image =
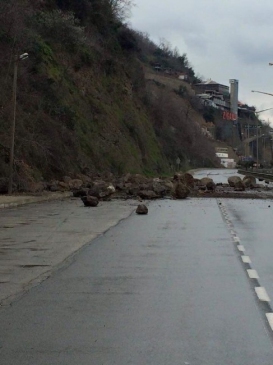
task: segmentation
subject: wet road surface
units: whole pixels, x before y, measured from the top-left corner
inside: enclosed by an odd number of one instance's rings
[[[150,204],[148,217],[133,215],[89,244],[65,266],[40,285],[32,289],[22,298],[0,311],[0,353],[1,365],[49,365],[131,364],[182,365],[271,365],[273,361],[273,344],[272,331],[266,315],[270,310],[270,305],[258,298],[253,281],[248,276],[242,258],[245,252],[238,250],[244,246],[259,268],[268,265],[264,272],[260,269],[260,274],[268,277],[262,281],[270,280],[270,259],[257,259],[254,253],[255,239],[264,240],[265,235],[255,237],[249,231],[249,218],[263,219],[263,213],[250,215],[248,207],[229,200],[208,199],[188,199],[184,201],[157,201]],[[263,248],[262,256],[268,253],[268,248]]]

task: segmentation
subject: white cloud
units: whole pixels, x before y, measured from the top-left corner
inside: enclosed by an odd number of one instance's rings
[[[187,53],[188,58],[196,73],[228,85],[230,78],[237,78],[239,82],[239,97],[242,101],[256,106],[259,111],[273,106],[273,97],[251,92],[252,89],[266,92],[273,93],[273,66],[269,67],[268,63],[273,61],[273,24],[272,20],[273,10],[273,0],[190,0],[170,0],[166,1],[146,0],[136,0],[136,6],[133,10],[131,21],[132,27],[141,31],[148,32],[153,40],[158,42],[161,36],[171,42],[173,46],[177,46],[181,53]],[[270,119],[273,126],[273,112],[269,111],[259,115],[263,119]]]

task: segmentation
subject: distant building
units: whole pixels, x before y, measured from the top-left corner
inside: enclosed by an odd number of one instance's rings
[[[223,95],[219,94],[220,93],[213,91],[208,92],[210,93],[197,94],[196,96],[200,98],[201,102],[204,106],[209,106],[213,107],[217,109],[224,110],[229,110],[230,108],[230,102],[224,99]]]
[[[205,94],[214,93],[212,92],[217,93],[224,96],[225,97],[229,97],[229,87],[225,85],[220,84],[212,80],[208,80],[208,81],[196,84],[194,87],[197,94],[202,94],[207,93]]]
[[[186,74],[179,74],[178,79],[181,80],[187,81],[188,79],[188,75]]]

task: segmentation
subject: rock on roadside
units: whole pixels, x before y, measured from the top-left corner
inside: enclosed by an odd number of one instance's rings
[[[240,181],[241,182],[242,182],[241,178],[238,176],[232,176],[228,178],[228,182],[230,186],[231,187],[235,187],[235,184]]]
[[[81,197],[81,199],[86,207],[96,207],[98,205],[99,201],[97,197],[91,196],[88,195],[88,196]]]
[[[136,210],[136,213],[140,215],[144,215],[148,214],[148,209],[146,205],[142,204],[138,205],[138,206]]]
[[[190,193],[190,189],[184,184],[182,182],[178,181],[179,182],[175,183],[172,191],[172,196],[177,199],[186,199]]]

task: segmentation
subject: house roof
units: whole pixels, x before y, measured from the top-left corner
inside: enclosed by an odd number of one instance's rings
[[[212,80],[213,79],[211,79],[207,80],[207,81],[196,84],[197,85],[220,85],[228,87],[229,86],[224,85]]]

